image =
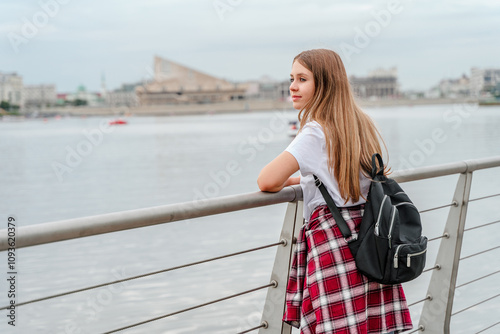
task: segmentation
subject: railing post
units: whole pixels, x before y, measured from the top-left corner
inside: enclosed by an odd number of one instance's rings
[[[421,331],[430,333],[441,334],[450,334],[450,323],[453,303],[460,256],[469,197],[472,178],[472,172],[467,172],[460,175],[453,198],[455,205],[451,207],[445,227],[444,233],[447,237],[441,239],[440,247],[436,260],[437,269],[433,271],[427,293],[428,299],[425,301],[419,323],[419,326],[424,326]]]
[[[293,241],[298,234],[303,223],[303,201],[293,203],[289,203],[287,209],[282,229],[280,236],[280,240],[286,240],[286,245],[278,247],[271,276],[271,280],[277,283],[276,287],[270,287],[268,290],[263,312],[261,324],[265,322],[267,326],[259,330],[259,334],[286,334],[291,333],[291,326],[281,321],[285,308],[285,301],[286,285],[288,280],[292,259],[294,247],[293,246]]]

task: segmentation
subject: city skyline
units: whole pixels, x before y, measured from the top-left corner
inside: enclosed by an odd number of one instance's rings
[[[67,90],[60,90],[53,82],[31,83],[26,83],[30,81],[28,80],[19,73],[15,71],[11,72],[0,72],[7,75],[12,74],[18,75],[22,78],[25,87],[51,86],[55,86],[58,94],[69,94],[81,91],[93,92],[97,94],[101,94],[104,88],[106,92],[119,91],[123,90],[123,87],[141,85],[145,85],[156,81],[153,72],[153,66],[147,68],[148,77],[120,83],[115,87],[109,87],[106,81],[104,72],[99,73],[100,82],[99,83],[99,87],[95,87],[95,89],[89,89],[85,83],[81,82],[76,86]],[[459,80],[464,78],[469,79],[473,66],[469,70],[456,77],[447,77],[439,78],[438,81],[432,84],[428,87],[423,87],[419,89],[414,89],[400,90],[401,93],[408,92],[426,92],[435,89],[442,83],[446,81],[450,81]],[[378,74],[381,72],[395,76],[398,85],[400,85],[398,74],[398,68],[393,66],[394,67],[382,68],[378,68],[371,70],[367,73],[356,75],[348,75],[352,80],[368,78]],[[229,81],[238,84],[242,84],[254,82],[260,82],[264,83],[271,82],[278,83],[288,81],[288,78],[274,78],[265,74],[260,77],[241,81]],[[212,76],[206,71],[193,68],[190,69]],[[191,68],[187,64],[177,63],[188,68]]]
[[[99,91],[101,86],[101,73],[105,73],[107,90],[113,90],[123,84],[152,78],[153,55],[158,55],[218,77],[237,82],[255,80],[267,75],[276,80],[287,79],[294,56],[302,50],[323,47],[337,51],[344,61],[348,75],[363,76],[376,69],[396,66],[402,90],[427,90],[443,79],[460,77],[464,73],[468,75],[471,67],[500,67],[500,62],[496,56],[500,50],[496,36],[500,31],[496,19],[500,11],[500,5],[492,1],[481,0],[470,4],[464,0],[438,4],[428,1],[375,1],[359,3],[317,1],[313,3],[304,3],[297,1],[279,1],[268,3],[262,1],[218,0],[207,2],[183,1],[151,1],[147,3],[113,1],[99,4],[94,0],[82,4],[68,0],[44,0],[27,4],[20,4],[9,0],[2,3],[0,14],[0,72],[16,72],[23,77],[25,85],[50,83],[57,85],[57,90],[63,92],[74,91],[81,83],[91,91]]]

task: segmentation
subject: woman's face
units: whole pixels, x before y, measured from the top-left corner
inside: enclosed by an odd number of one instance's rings
[[[292,66],[292,70],[290,76],[290,82],[291,80],[290,89],[290,94],[292,98],[293,103],[293,107],[298,110],[302,109],[313,96],[315,91],[315,86],[314,82],[313,73],[310,71],[299,62],[295,61]]]

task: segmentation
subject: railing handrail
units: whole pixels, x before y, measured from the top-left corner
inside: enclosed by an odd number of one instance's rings
[[[277,193],[271,193],[259,192],[227,196],[182,203],[130,210],[45,223],[17,228],[16,243],[16,248],[38,245],[77,238],[143,227],[218,214],[276,204],[297,201],[302,198],[302,191],[300,185],[288,187]],[[7,230],[0,230],[0,251],[8,249]]]
[[[471,172],[478,170],[500,166],[500,156],[494,156],[492,157],[461,161],[457,162],[418,168],[406,170],[396,171],[390,175],[398,182],[401,183],[420,180],[424,179]]]
[[[282,203],[302,200],[302,191],[299,185],[289,187],[285,187],[282,191],[275,193],[258,192],[214,198],[182,203],[145,208],[65,220],[21,227],[17,229],[16,248],[32,246],[89,236],[166,223],[241,210]],[[500,156],[485,158],[399,171],[395,171],[391,176],[400,183],[467,172],[494,167],[500,167]],[[7,230],[0,230],[0,252],[9,249]]]

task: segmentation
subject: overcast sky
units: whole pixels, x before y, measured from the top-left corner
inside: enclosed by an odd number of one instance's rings
[[[150,78],[154,55],[158,55],[207,73],[233,81],[257,79],[264,75],[281,80],[288,79],[293,57],[302,50],[314,48],[329,48],[338,52],[343,58],[348,74],[362,76],[379,67],[397,66],[402,89],[426,89],[438,83],[440,79],[468,75],[471,67],[500,67],[500,0],[424,0],[412,1],[282,0],[141,0],[2,0],[0,6],[0,72],[16,72],[22,76],[25,84],[54,83],[60,92],[72,92],[81,84],[92,90],[100,90],[101,74],[105,74],[108,89],[114,89],[123,84]]]

